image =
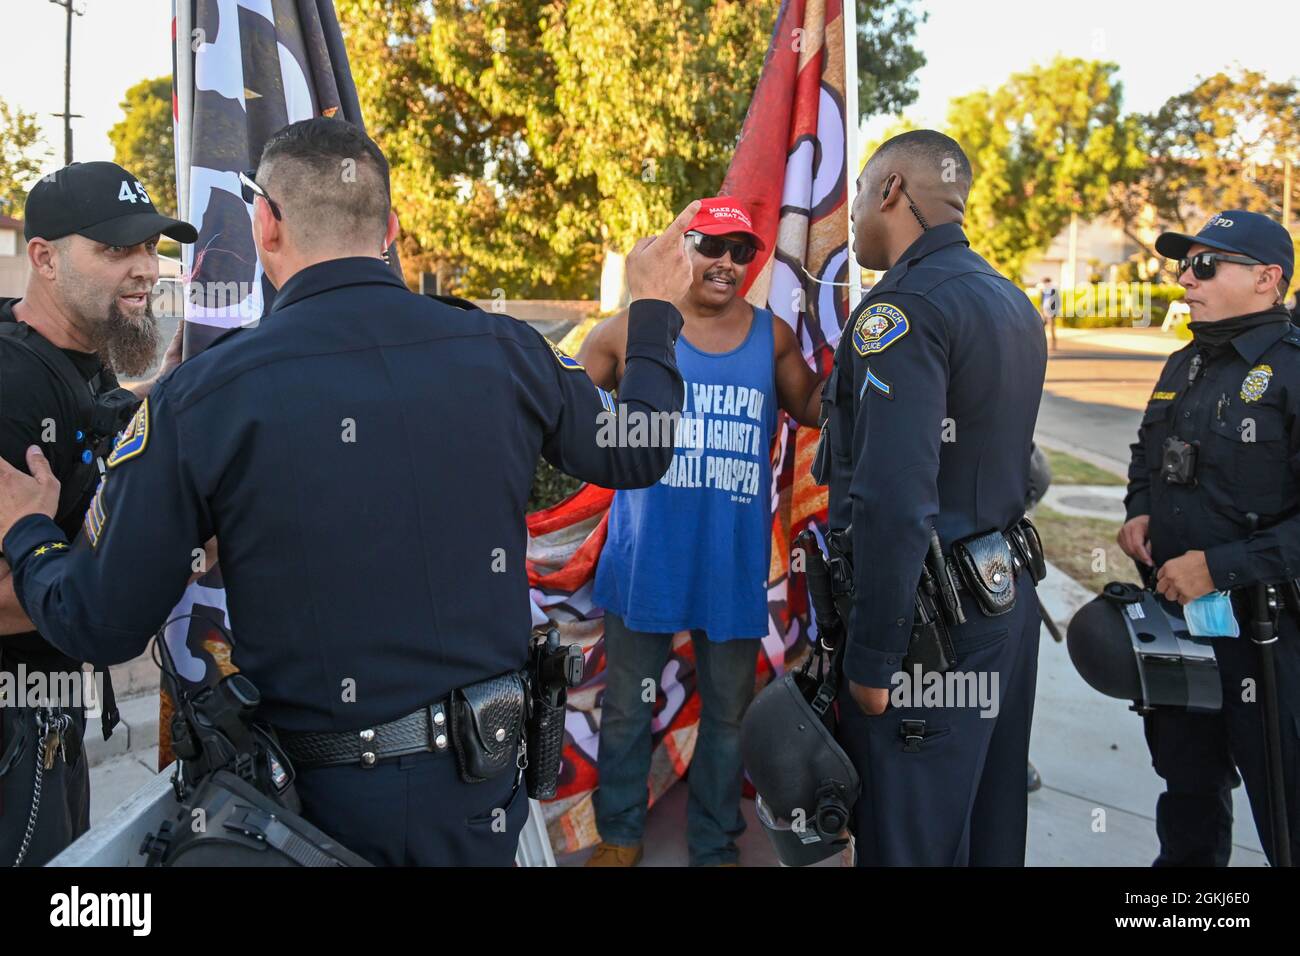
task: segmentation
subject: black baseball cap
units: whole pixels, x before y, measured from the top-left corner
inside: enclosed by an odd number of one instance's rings
[[[45,176],[29,191],[26,201],[24,235],[27,240],[38,237],[51,240],[75,233],[108,245],[133,246],[161,233],[183,243],[194,243],[198,232],[191,224],[159,214],[137,178],[117,164],[109,162],[72,163]]]
[[[1290,234],[1281,224],[1262,214],[1241,210],[1226,210],[1212,217],[1195,236],[1172,232],[1161,233],[1154,246],[1159,254],[1169,259],[1183,259],[1192,245],[1199,244],[1218,250],[1245,255],[1265,265],[1279,265],[1283,271],[1281,288],[1285,290],[1289,285],[1294,267],[1294,248]]]

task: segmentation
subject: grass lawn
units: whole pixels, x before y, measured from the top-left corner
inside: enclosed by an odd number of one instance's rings
[[[1097,593],[1108,581],[1117,580],[1137,582],[1137,573],[1132,561],[1119,548],[1115,538],[1122,523],[1105,519],[1067,516],[1041,505],[1034,512],[1032,519],[1039,531],[1047,559],[1090,591]]]
[[[1052,481],[1053,485],[1074,484],[1103,485],[1125,485],[1127,480],[1115,474],[1069,454],[1040,446],[1046,456],[1052,472]]]

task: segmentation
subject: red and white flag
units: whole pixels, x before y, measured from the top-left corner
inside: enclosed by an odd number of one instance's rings
[[[753,305],[767,307],[795,330],[808,363],[825,375],[848,313],[848,190],[846,134],[857,84],[846,84],[846,22],[842,0],[784,0],[733,161],[718,194],[738,197],[747,205],[766,248],[749,267],[744,294]],[[598,841],[591,799],[599,777],[596,761],[604,662],[602,612],[591,600],[595,568],[604,543],[611,492],[586,485],[572,497],[529,518],[529,575],[538,622],[547,617],[559,623],[564,639],[583,644],[587,654],[586,681],[570,695],[565,756],[558,797],[545,807],[550,836],[556,852],[572,852]],[[765,682],[784,668],[786,656],[808,637],[811,624],[802,574],[790,574],[790,543],[803,528],[824,524],[827,506],[826,489],[813,484],[809,473],[818,435],[782,416],[773,449],[772,542],[768,592],[769,632],[763,643],[756,679]],[[699,719],[693,652],[688,633],[677,634],[654,709],[650,796],[652,803],[686,772],[693,753]]]

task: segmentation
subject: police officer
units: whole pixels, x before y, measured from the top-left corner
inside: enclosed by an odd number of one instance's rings
[[[510,864],[529,807],[516,765],[518,714],[477,710],[482,682],[525,666],[530,633],[524,512],[538,456],[581,478],[616,488],[656,482],[672,459],[673,447],[603,447],[599,415],[614,399],[596,389],[580,366],[522,322],[412,294],[381,258],[397,234],[385,158],[364,132],[340,120],[317,118],[290,125],[269,138],[257,171],[244,180],[260,262],[278,292],[264,321],[214,344],[159,383],[117,443],[90,512],[85,539],[69,548],[66,534],[49,520],[58,486],[38,451],[27,457],[34,478],[8,467],[0,477],[0,530],[22,604],[48,639],[68,654],[105,664],[133,658],[163,622],[186,582],[195,548],[216,534],[235,640],[233,662],[262,692],[261,717],[275,726],[296,766],[304,817],[375,864]],[[658,239],[641,241],[628,258],[632,308],[619,412],[655,415],[679,411],[683,385],[672,356],[682,317],[669,302],[684,293],[692,275],[682,237],[694,203]],[[506,773],[481,774],[501,747],[510,748]]]
[[[917,588],[933,527],[947,552],[959,540],[990,532],[995,546],[1024,514],[1032,436],[1045,373],[1046,347],[1042,324],[1028,298],[969,248],[961,224],[972,175],[969,162],[956,141],[932,130],[901,133],[881,146],[861,173],[854,209],[855,257],[866,268],[888,270],[849,318],[828,384],[830,519],[832,529],[851,528],[854,575],[853,607],[843,664],[839,736],[862,776],[863,791],[853,813],[858,865],[1023,864],[1027,807],[1025,778],[1036,672],[1039,618],[1033,578],[1027,570],[995,572],[1003,589],[1010,574],[1018,597],[1009,613],[985,618],[968,593],[959,595],[966,622],[950,631],[958,669],[984,681],[987,706],[942,699],[923,706],[920,691],[890,706],[908,654]]]
[[[1241,636],[1212,639],[1223,690],[1223,710],[1211,715],[1159,711],[1145,719],[1155,769],[1168,787],[1157,803],[1157,826],[1161,847],[1156,865],[1226,865],[1231,850],[1232,790],[1242,775],[1262,844],[1273,860],[1266,777],[1257,652],[1250,638],[1252,586],[1262,581],[1277,586],[1280,609],[1275,649],[1281,723],[1280,732],[1293,854],[1300,838],[1300,781],[1296,775],[1300,710],[1300,640],[1295,589],[1288,584],[1300,571],[1300,336],[1283,304],[1293,271],[1293,243],[1284,227],[1260,214],[1232,209],[1213,217],[1196,236],[1164,232],[1155,243],[1158,253],[1178,262],[1179,282],[1185,289],[1193,341],[1168,359],[1147,406],[1131,456],[1125,523],[1118,536],[1120,546],[1134,561],[1157,568],[1157,589],[1166,599],[1208,611]]]
[[[157,357],[159,334],[150,295],[158,276],[157,241],[161,233],[187,243],[196,239],[192,226],[158,214],[141,182],[119,165],[99,162],[70,165],[42,178],[26,197],[24,228],[30,271],[24,297],[0,300],[0,457],[21,467],[29,445],[41,446],[62,489],[52,515],[64,539],[75,539],[98,478],[98,458],[152,385],[150,380],[129,391],[119,387],[115,373],[137,376],[149,371]],[[9,565],[0,561],[0,678],[12,681],[13,698],[0,707],[0,864],[42,865],[88,828],[89,786],[86,761],[81,757],[86,704],[79,654],[67,655],[35,631],[16,599]],[[179,362],[179,337],[163,363],[167,368]],[[110,706],[101,718],[110,731],[115,712]]]

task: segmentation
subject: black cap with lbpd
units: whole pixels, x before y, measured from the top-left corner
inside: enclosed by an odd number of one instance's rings
[[[1196,235],[1164,231],[1155,241],[1156,252],[1167,258],[1180,259],[1186,256],[1190,247],[1197,243],[1213,249],[1245,255],[1264,265],[1279,265],[1282,270],[1281,290],[1286,291],[1293,273],[1294,263],[1294,248],[1290,234],[1284,226],[1265,215],[1243,210],[1236,209],[1224,211],[1212,217]]]
[[[161,233],[183,243],[194,243],[198,232],[191,224],[159,214],[146,191],[137,178],[115,163],[107,162],[72,163],[45,176],[30,191],[26,199],[24,236],[28,240],[38,237],[53,240],[75,233],[108,245],[133,246]]]

